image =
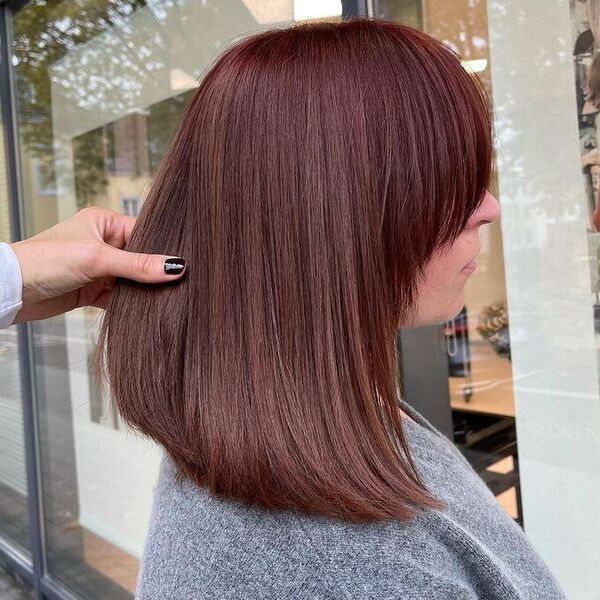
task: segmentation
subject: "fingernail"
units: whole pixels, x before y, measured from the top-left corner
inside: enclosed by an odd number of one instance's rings
[[[169,275],[179,275],[184,270],[185,266],[185,260],[177,257],[173,257],[166,260],[164,264],[164,272]]]

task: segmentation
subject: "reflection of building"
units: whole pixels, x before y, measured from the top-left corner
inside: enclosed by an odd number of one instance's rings
[[[580,175],[572,64],[565,62],[562,41],[574,33],[577,47],[588,47],[590,29],[570,22],[567,11],[533,2],[401,1],[319,2],[320,17],[339,19],[342,5],[347,16],[370,9],[374,16],[406,21],[440,38],[461,53],[470,68],[476,68],[494,100],[501,156],[491,191],[502,203],[502,221],[481,229],[478,268],[466,291],[461,365],[453,364],[445,324],[403,332],[399,339],[409,400],[464,451],[501,503],[516,518],[521,516],[526,531],[575,598],[600,587],[593,561],[597,555],[600,526],[594,504],[580,499],[598,495],[598,370],[589,294],[594,270],[583,260],[589,253],[585,236],[587,206]],[[0,65],[12,64],[19,156],[20,197],[8,199],[3,147],[0,143],[0,234],[9,238],[8,206],[21,210],[26,234],[43,230],[85,205],[99,205],[135,216],[139,210],[152,176],[183,110],[208,64],[230,40],[262,28],[317,16],[312,1],[134,2],[120,0],[110,3],[55,3],[54,8],[20,2],[0,6],[14,28],[15,61],[0,56]],[[60,598],[64,588],[85,598],[130,598],[145,534],[158,458],[158,448],[126,432],[90,376],[87,362],[99,311],[86,309],[31,326],[32,339],[18,338],[14,328],[0,334],[0,423],[0,457],[10,448],[10,461],[0,462],[0,555],[33,577],[33,561],[46,556],[48,578],[43,580]],[[480,312],[498,300],[509,306],[513,362],[501,357],[477,330]],[[37,465],[39,490],[34,515],[26,504],[25,447]],[[22,436],[24,418],[23,401],[35,400],[36,438]],[[18,373],[27,356],[31,362],[30,385],[20,390]],[[580,14],[586,2],[571,0],[572,8]],[[30,525],[34,540],[45,547],[38,554],[31,544]]]
[[[181,110],[192,94],[188,91],[148,107],[142,112],[134,112],[107,123],[97,128],[80,134],[72,140],[73,163],[77,166],[74,173],[77,208],[92,205],[102,206],[133,216],[138,214],[143,198],[143,193],[151,181],[151,173],[155,170],[175,128]]]
[[[11,240],[9,207],[7,202],[0,202],[0,239],[5,240]],[[6,176],[6,159],[4,147],[4,141],[0,138],[0,190],[8,190],[8,184]]]

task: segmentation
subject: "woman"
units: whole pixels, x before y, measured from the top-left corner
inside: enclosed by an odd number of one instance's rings
[[[187,275],[166,288],[153,288],[124,281],[115,286],[97,345],[117,409],[132,427],[165,447],[137,589],[138,598],[300,598],[304,599],[375,598],[563,598],[557,583],[526,538],[453,444],[403,400],[396,345],[398,329],[451,319],[464,305],[464,289],[479,249],[478,228],[498,217],[498,203],[487,191],[493,159],[492,113],[482,83],[461,67],[460,58],[440,42],[412,28],[386,21],[358,20],[312,23],[263,32],[233,44],[206,73],[165,156],[132,234],[129,250],[149,252],[159,249],[187,259]]]

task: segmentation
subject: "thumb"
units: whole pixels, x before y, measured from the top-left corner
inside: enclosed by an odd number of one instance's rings
[[[164,255],[137,253],[119,249],[107,245],[98,266],[99,276],[109,276],[120,277],[146,283],[162,283],[175,280],[181,277],[185,271],[185,259]]]

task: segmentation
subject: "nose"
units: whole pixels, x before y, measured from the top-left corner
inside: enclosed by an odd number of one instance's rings
[[[473,220],[474,226],[478,227],[485,224],[494,222],[499,217],[500,211],[500,206],[498,201],[488,190],[481,204],[473,215]]]

